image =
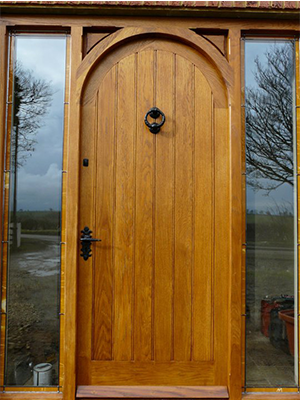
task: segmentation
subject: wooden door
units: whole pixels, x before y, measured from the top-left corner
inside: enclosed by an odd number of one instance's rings
[[[224,80],[220,72],[207,55],[173,38],[145,36],[126,41],[97,61],[86,79],[81,102],[81,159],[88,159],[88,166],[81,166],[80,191],[80,225],[82,230],[87,225],[101,241],[92,244],[92,257],[85,261],[80,257],[78,269],[78,384],[87,385],[226,385],[228,360],[229,278],[229,145],[228,104]],[[151,133],[144,123],[145,113],[154,105],[165,113],[165,123],[158,134]]]

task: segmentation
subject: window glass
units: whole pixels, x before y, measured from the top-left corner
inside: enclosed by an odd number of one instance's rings
[[[13,68],[11,68],[10,77],[13,92],[11,109],[12,121],[7,139],[8,147],[7,154],[10,158],[9,201],[7,239],[8,243],[7,274],[7,305],[5,385],[14,385],[41,386],[58,385],[59,365],[60,256],[62,159],[63,139],[64,104],[66,45],[66,36],[42,35],[13,35],[11,41],[13,48]]]
[[[294,288],[297,283],[296,208],[295,151],[294,126],[294,42],[289,40],[245,40],[245,116],[246,138],[246,233],[247,250],[246,256],[246,387],[297,387],[297,293]]]

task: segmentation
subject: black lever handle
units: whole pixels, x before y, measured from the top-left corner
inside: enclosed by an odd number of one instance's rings
[[[90,245],[91,247],[91,242],[97,242],[101,241],[100,239],[92,238],[91,233],[93,232],[88,228],[90,227],[85,227],[81,232],[82,234],[80,239],[82,247],[81,248],[81,252],[80,256],[86,261],[88,260],[88,258],[92,256],[92,251]]]
[[[90,238],[84,237],[79,239],[81,240],[79,241],[84,242],[99,242],[102,240],[100,239]]]

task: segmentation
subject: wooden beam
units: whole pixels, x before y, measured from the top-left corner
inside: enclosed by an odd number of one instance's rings
[[[39,16],[21,14],[17,15],[11,15],[1,14],[1,22],[9,26],[16,27],[24,26],[29,27],[41,27],[45,26],[62,27],[78,26],[86,27],[101,26],[101,28],[108,27],[139,27],[143,26],[152,27],[158,27],[157,19],[148,16],[142,17],[139,16],[135,17],[113,16],[109,17],[105,16],[94,16],[71,15],[67,16],[61,15],[37,15]],[[297,14],[293,20],[277,19],[238,19],[230,18],[218,19],[209,17],[207,18],[189,18],[179,17],[160,18],[159,23],[159,27],[171,27],[197,29],[201,28],[204,35],[204,29],[213,30],[222,29],[220,30],[237,29],[245,31],[252,30],[260,30],[261,32],[274,31],[278,31],[278,34],[284,34],[284,32],[300,32],[299,19]]]

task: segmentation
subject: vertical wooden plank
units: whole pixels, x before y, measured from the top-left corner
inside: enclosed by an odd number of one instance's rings
[[[134,208],[134,187],[135,183],[134,174],[134,141],[136,121],[135,88],[135,55],[133,54],[119,62],[118,67],[117,136],[116,181],[115,238],[115,258],[114,262],[115,274],[115,298],[114,345],[114,359],[121,361],[131,360],[132,356],[132,337],[133,331],[132,326],[133,292],[134,294],[133,281],[134,272],[133,265],[133,246],[134,240],[133,236]]]
[[[211,89],[203,75],[197,68],[195,74],[195,163],[196,174],[195,179],[195,250],[194,293],[194,314],[193,325],[194,329],[193,352],[193,359],[199,361],[204,361],[212,359],[212,346],[213,342],[212,327],[213,304],[212,283],[212,276],[214,241],[214,156],[213,148],[214,142],[214,136],[212,120],[212,96]]]
[[[229,377],[228,384],[230,392],[235,399],[241,398],[242,374],[242,359],[241,354],[244,349],[242,345],[242,333],[245,329],[245,325],[241,318],[243,301],[242,292],[245,297],[245,282],[241,280],[245,278],[245,273],[242,277],[242,266],[245,265],[245,249],[242,248],[242,244],[245,240],[245,180],[242,179],[242,174],[245,170],[245,148],[243,139],[242,122],[242,111],[241,107],[242,101],[241,93],[242,73],[241,68],[242,60],[241,58],[244,50],[241,46],[241,32],[239,28],[234,29],[230,29],[228,37],[229,44],[228,55],[229,63],[234,73],[234,87],[229,87],[229,93],[231,101],[229,125],[230,139],[230,178],[231,188],[230,197],[231,205],[230,224],[231,228],[230,237],[231,238],[230,245],[231,256],[230,263],[230,276],[228,282],[230,282],[230,306],[231,312],[229,316],[229,325],[230,329],[229,334],[230,347],[229,354]]]
[[[68,355],[65,359],[65,377],[63,390],[65,399],[71,399],[75,398],[76,383],[76,335],[77,321],[76,317],[77,305],[77,268],[78,245],[77,241],[78,237],[78,215],[79,153],[80,111],[79,98],[82,89],[76,87],[76,72],[82,58],[81,48],[82,40],[82,26],[71,26],[71,52],[70,56],[71,64],[71,71],[70,92],[74,95],[70,97],[69,116],[69,130],[67,134],[66,141],[68,144],[67,167],[66,202],[66,257],[65,280],[65,330],[69,334],[65,335],[64,342],[65,353]]]
[[[193,245],[192,241],[193,229],[193,146],[194,124],[194,69],[193,64],[180,56],[176,56],[176,144],[175,175],[175,271],[174,294],[174,360],[191,360],[191,338],[192,334],[191,330],[192,312],[192,287],[191,283],[192,275],[192,255]]]
[[[154,251],[153,244],[153,198],[155,195],[155,183],[154,179],[155,159],[155,135],[151,133],[144,123],[144,117],[146,113],[154,104],[154,76],[153,72],[154,66],[154,50],[149,50],[138,53],[137,58],[137,110],[136,114],[137,122],[136,153],[136,173],[135,236],[135,303],[134,326],[134,359],[142,361],[151,360],[152,356],[152,286],[153,264],[153,255]]]
[[[94,238],[95,228],[95,215],[96,211],[95,202],[96,158],[96,147],[98,119],[98,98],[97,93],[92,99],[85,91],[82,98],[83,107],[81,115],[84,123],[81,123],[81,144],[80,151],[81,161],[86,157],[89,161],[89,168],[84,168],[80,162],[80,197],[79,201],[80,207],[79,232],[86,226],[92,230]],[[78,311],[77,315],[79,323],[77,328],[78,336],[78,350],[77,355],[78,375],[78,379],[86,384],[90,384],[90,363],[93,353],[93,342],[92,338],[93,326],[93,301],[94,285],[95,257],[84,260],[81,256],[78,260],[78,280],[80,283],[80,289],[77,297]],[[92,254],[95,255],[95,247],[93,243],[92,248]],[[89,136],[89,140],[84,139]]]
[[[113,286],[112,252],[113,246],[112,230],[113,214],[114,180],[113,176],[115,119],[116,73],[116,68],[112,68],[105,77],[100,87],[98,95],[98,127],[96,128],[97,134],[96,167],[96,184],[95,205],[96,209],[95,220],[95,237],[101,239],[103,242],[98,244],[98,252],[94,251],[95,257],[94,286],[93,300],[94,304],[93,327],[93,359],[100,360],[112,360],[112,316]]]
[[[156,92],[156,106],[165,113],[166,118],[166,122],[157,136],[156,149],[156,179],[155,216],[155,326],[154,334],[155,339],[155,361],[169,361],[172,359],[173,349],[172,325],[173,315],[173,260],[174,256],[173,251],[173,216],[174,200],[173,196],[174,184],[174,154],[173,150],[174,140],[174,118],[173,114],[174,98],[174,54],[162,51],[157,51]]]
[[[230,235],[231,231],[230,224],[230,164],[229,141],[229,113],[228,108],[218,108],[214,107],[215,131],[215,212],[215,245],[213,282],[214,304],[214,353],[216,358],[215,367],[215,377],[217,385],[227,385],[229,376],[228,371],[229,364],[228,363],[229,329],[229,313],[225,311],[229,309],[230,277],[230,252],[231,240]],[[222,341],[217,339],[222,337]]]

